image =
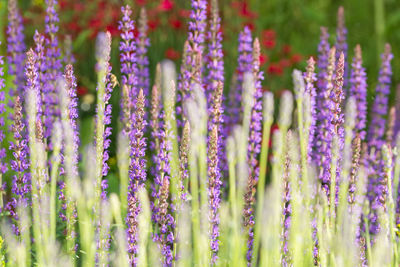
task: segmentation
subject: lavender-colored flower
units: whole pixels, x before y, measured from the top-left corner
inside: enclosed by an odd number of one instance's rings
[[[49,36],[46,40],[46,81],[43,88],[44,96],[43,103],[45,106],[45,110],[43,110],[45,116],[44,127],[45,125],[44,135],[45,139],[51,136],[53,124],[56,117],[59,117],[58,102],[58,98],[56,90],[56,80],[61,74],[61,68],[62,66],[60,58],[61,53],[59,47],[57,35],[59,27],[59,18],[56,9],[58,2],[57,0],[46,0],[45,33]],[[51,143],[49,147],[51,150]]]
[[[206,94],[208,102],[208,106],[211,106],[212,98],[214,92],[218,90],[219,84],[224,82],[224,66],[222,46],[222,34],[220,31],[221,27],[220,24],[221,20],[218,13],[219,11],[217,1],[213,0],[212,3],[212,10],[210,23],[211,27],[209,32],[207,36],[209,41],[208,48],[208,53],[206,59],[208,71],[208,74],[206,78]]]
[[[392,74],[391,61],[393,57],[391,50],[391,46],[388,44],[385,45],[385,51],[382,56],[382,63],[379,74],[378,83],[376,89],[376,93],[374,105],[372,107],[371,123],[369,128],[368,137],[368,141],[370,146],[374,146],[378,150],[381,148],[385,141],[384,138],[385,129],[387,113],[388,109],[388,96],[390,93],[391,78]]]
[[[25,53],[26,47],[24,41],[25,36],[23,32],[24,28],[21,14],[17,6],[17,0],[9,0],[8,3],[8,18],[9,24],[7,28],[7,44],[8,42],[7,51],[9,56],[7,57],[8,67],[9,65],[8,71],[9,75],[14,75],[15,77],[14,82],[15,88],[10,90],[10,96],[19,96],[22,98],[24,95],[24,84],[25,76],[24,69]],[[13,107],[13,100],[10,100],[10,107]]]
[[[344,115],[341,108],[344,97],[343,87],[344,63],[344,55],[342,52],[337,63],[334,87],[331,93],[331,98],[333,102],[333,109],[332,111],[333,115],[331,123],[333,127],[334,133],[337,137],[339,150],[338,160],[336,168],[336,179],[339,179],[340,176],[342,160],[341,153],[344,147]],[[336,204],[338,200],[338,183],[336,183],[335,201]]]
[[[335,48],[333,47],[329,53],[329,63],[326,68],[325,81],[320,83],[325,85],[320,90],[317,99],[317,106],[320,107],[318,119],[319,122],[317,136],[317,153],[319,154],[317,163],[320,168],[319,171],[319,179],[321,180],[323,188],[327,194],[329,194],[331,165],[331,156],[332,142],[335,128],[332,124],[334,117],[333,111],[334,107],[334,103],[331,97],[332,91],[334,89],[333,82],[333,78],[335,67]]]
[[[329,35],[326,27],[321,27],[321,32],[320,43],[318,47],[318,53],[317,66],[318,70],[317,81],[316,110],[324,110],[324,103],[323,99],[329,96],[327,92],[328,73],[327,72],[330,47],[328,40]],[[323,134],[320,126],[323,126],[324,116],[319,112],[316,118],[316,126],[317,126],[314,139],[313,146],[315,152],[313,159],[318,166],[320,164],[322,155],[319,151],[321,146]]]
[[[236,73],[236,85],[231,92],[229,107],[229,129],[228,133],[230,133],[230,129],[235,125],[241,122],[243,109],[241,105],[242,101],[243,88],[244,74],[248,72],[252,72],[252,66],[253,60],[252,53],[253,49],[252,45],[253,41],[250,29],[246,26],[243,31],[239,35],[239,45],[238,50],[239,54],[238,59],[238,65]]]
[[[190,180],[189,179],[188,164],[189,152],[190,136],[191,138],[190,127],[190,123],[187,121],[184,126],[182,134],[182,139],[179,154],[179,160],[180,164],[179,169],[179,180],[178,193],[180,198],[182,202],[187,201],[187,191],[185,191],[185,183]]]
[[[113,79],[116,77],[111,73],[112,69],[110,62],[111,39],[111,35],[108,31],[107,33],[103,33],[97,38],[98,44],[97,57],[99,58],[99,62],[96,67],[105,71],[105,76],[103,82],[105,86],[104,90],[103,99],[104,106],[97,105],[96,111],[97,113],[99,108],[103,109],[103,120],[100,124],[104,127],[103,138],[103,148],[102,175],[103,177],[107,176],[109,169],[108,163],[109,157],[109,149],[111,142],[110,137],[112,132],[111,121],[112,105],[109,103],[114,85]],[[103,199],[107,198],[106,197],[106,190],[108,187],[107,179],[103,179],[101,182],[101,186],[102,190],[101,194]],[[96,122],[98,119],[96,115]]]
[[[249,237],[248,244],[247,259],[249,263],[251,262],[253,245],[254,210],[255,195],[256,185],[258,181],[259,173],[258,158],[261,150],[262,134],[262,87],[261,83],[264,78],[263,73],[260,69],[260,45],[258,39],[255,38],[253,50],[253,60],[252,69],[255,85],[255,89],[253,97],[254,99],[254,103],[251,111],[250,126],[250,130],[248,144],[248,153],[247,157],[249,169],[249,174],[246,188],[244,209],[245,225],[247,228]]]
[[[343,84],[344,91],[346,92],[348,84],[348,70],[347,55],[348,49],[347,40],[347,30],[345,26],[345,22],[344,9],[341,5],[338,10],[337,17],[336,41],[335,48],[336,46],[336,60],[338,61],[340,57],[341,53],[343,53],[345,61],[344,62]]]
[[[129,135],[130,139],[130,145],[131,149],[130,156],[129,181],[128,196],[128,211],[126,220],[127,226],[128,249],[130,264],[136,267],[136,256],[138,252],[137,244],[138,236],[138,215],[140,211],[140,205],[138,195],[138,190],[143,187],[146,179],[146,162],[145,158],[146,141],[144,137],[144,128],[146,124],[144,117],[145,96],[144,95],[143,90],[140,90],[136,102],[135,110],[132,116],[132,127]]]
[[[291,222],[291,216],[292,212],[290,200],[291,200],[291,191],[289,178],[290,174],[290,159],[287,153],[285,161],[285,166],[283,178],[283,184],[284,188],[283,193],[283,211],[282,209],[283,223],[282,244],[281,248],[282,258],[281,257],[282,266],[290,266],[290,262],[291,260],[288,247],[289,241],[289,234]]]
[[[17,205],[28,205],[28,195],[30,191],[31,186],[30,181],[30,175],[28,171],[29,167],[28,152],[28,143],[24,136],[26,129],[22,113],[22,104],[18,95],[15,100],[14,111],[14,122],[11,129],[13,136],[14,140],[10,144],[9,148],[13,153],[13,158],[10,163],[11,168],[14,172],[12,186],[13,199],[8,204],[6,208],[10,211],[11,216],[16,219],[18,219],[16,212]],[[18,228],[15,228],[17,235],[19,232]]]
[[[78,110],[77,87],[76,76],[75,78],[73,66],[69,64],[65,67],[64,76],[66,83],[67,88],[67,92],[69,97],[68,113],[69,121],[73,131],[73,135],[74,155],[76,156],[73,163],[77,166],[79,158],[79,148],[80,144],[79,133],[78,119],[79,117]]]
[[[138,79],[138,90],[142,89],[146,97],[150,96],[149,95],[150,80],[149,79],[149,60],[147,55],[148,49],[150,45],[150,40],[147,35],[148,27],[147,22],[148,20],[146,11],[143,7],[140,12],[140,15],[138,23],[138,32],[139,30],[137,49],[137,57]],[[146,100],[145,105],[147,107],[149,102]]]
[[[130,5],[125,5],[127,6],[121,8],[123,16],[119,24],[118,28],[121,32],[121,38],[122,40],[119,47],[120,53],[121,70],[122,78],[121,76],[122,87],[126,86],[129,93],[130,109],[132,109],[134,100],[138,93],[137,87],[138,85],[138,65],[137,51],[136,42],[134,38],[134,22],[131,18],[132,12]],[[122,115],[122,119],[124,122],[124,115]],[[121,107],[125,106],[121,102]]]
[[[46,71],[45,53],[44,44],[45,39],[43,35],[36,31],[34,35],[35,48],[34,53],[35,51],[35,57],[36,67],[38,74],[38,91],[39,89],[37,100],[38,101],[37,106],[37,117],[42,119],[40,120],[45,121],[45,118],[46,119],[44,115],[43,110],[46,110],[46,108],[43,104],[45,100],[45,95],[43,91],[44,84],[46,83],[45,71]]]
[[[390,61],[393,57],[390,45],[386,43],[385,50],[382,56],[382,64],[379,75],[378,82],[376,89],[376,95],[374,104],[372,110],[372,116],[368,134],[368,145],[369,149],[368,153],[368,157],[366,165],[368,168],[368,180],[367,195],[370,205],[370,214],[367,216],[370,221],[370,231],[373,235],[380,231],[380,226],[378,220],[379,209],[385,205],[385,200],[384,196],[387,189],[384,179],[383,161],[380,152],[382,147],[385,142],[384,135],[385,131],[387,110],[388,100],[388,96],[390,92],[391,78],[392,73]]]
[[[184,46],[184,51],[182,59],[181,71],[178,85],[177,104],[178,102],[176,113],[178,116],[178,127],[183,127],[184,122],[185,120],[182,108],[183,104],[190,96],[195,84],[202,83],[202,76],[205,36],[207,13],[207,1],[203,0],[192,0],[191,2],[192,8],[190,16],[188,38]],[[180,120],[180,116],[183,116],[183,120]]]
[[[316,103],[316,94],[315,81],[317,80],[315,72],[315,62],[312,56],[307,62],[307,66],[306,71],[304,74],[305,87],[305,91],[310,98],[310,102],[311,118],[309,132],[308,155],[308,159],[310,163],[315,159],[315,152],[313,149],[316,131],[317,114]]]
[[[365,125],[366,127],[367,107],[367,87],[366,78],[367,80],[365,69],[362,65],[362,54],[360,45],[357,45],[355,49],[355,55],[353,59],[351,72],[350,83],[350,96],[354,97],[356,101],[356,120],[355,124],[354,135],[358,134],[363,142],[366,136]]]
[[[4,113],[6,112],[5,101],[5,91],[4,93],[5,84],[3,66],[4,63],[3,56],[0,56],[0,144],[2,144],[4,140],[5,136],[5,134],[3,131],[3,127],[5,126],[5,122]],[[7,165],[5,161],[6,153],[6,149],[2,146],[0,149],[0,176],[1,176],[6,173],[7,169]]]
[[[217,260],[217,254],[219,250],[219,211],[221,199],[220,197],[221,191],[221,175],[219,169],[218,146],[218,125],[214,125],[212,129],[209,137],[208,158],[208,186],[209,208],[210,213],[209,217],[210,221],[210,245],[212,253],[211,260],[211,264],[215,264]]]
[[[170,162],[172,146],[167,135],[171,134],[169,127],[169,125],[164,123],[162,127],[160,127],[160,131],[158,135],[160,142],[160,146],[159,153],[156,159],[156,175],[154,179],[154,184],[152,184],[152,196],[154,200],[151,206],[153,212],[152,219],[159,227],[159,232],[154,233],[153,238],[156,241],[160,243],[163,257],[163,266],[172,266],[173,256],[173,250],[174,236],[173,232],[175,227],[175,222],[171,212],[173,212],[174,207],[168,204],[169,195],[170,173],[171,171],[170,166]]]

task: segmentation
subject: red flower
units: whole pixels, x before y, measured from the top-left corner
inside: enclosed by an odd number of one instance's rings
[[[119,31],[117,26],[112,24],[111,24],[107,26],[106,25],[106,30],[110,32],[112,36],[116,36],[119,35]]]
[[[261,55],[260,53],[260,64],[261,66],[265,64],[268,60],[268,56],[267,55],[262,53]]]
[[[257,17],[257,13],[251,11],[249,7],[247,2],[234,2],[233,1],[232,6],[238,10],[239,17],[240,16],[245,18],[249,18],[252,19]]]
[[[174,6],[174,2],[171,0],[162,0],[160,3],[158,8],[162,11],[170,11]]]
[[[267,29],[263,31],[262,35],[264,39],[269,40],[275,40],[276,36],[276,32],[272,29]]]
[[[179,59],[180,55],[178,51],[177,51],[173,48],[168,48],[165,53],[165,57],[172,60],[176,60]]]
[[[176,18],[171,18],[169,21],[169,25],[170,23],[171,27],[177,30],[181,29],[183,25],[183,22],[180,20]]]
[[[285,44],[284,46],[283,44],[282,51],[284,54],[290,54],[291,52],[291,46],[287,44]]]
[[[191,13],[191,12],[190,10],[180,9],[178,12],[179,16],[183,17],[184,18],[189,18]]]
[[[266,49],[273,49],[275,47],[276,43],[277,42],[273,39],[271,40],[269,39],[265,39],[264,41],[263,39],[263,44]]]
[[[279,64],[282,69],[287,68],[291,66],[291,61],[288,59],[281,59],[279,63]]]
[[[153,20],[149,20],[148,23],[149,30],[153,31],[157,28],[159,24],[159,20],[156,18]]]
[[[298,54],[294,54],[291,56],[291,60],[292,64],[294,64],[299,63],[302,59],[302,55]]]
[[[271,63],[268,68],[268,73],[269,73],[273,75],[281,75],[283,74],[283,70],[281,66],[280,65],[275,63]]]
[[[80,86],[78,86],[77,91],[78,98],[79,97],[81,97],[87,94],[88,93],[88,89],[84,87]]]

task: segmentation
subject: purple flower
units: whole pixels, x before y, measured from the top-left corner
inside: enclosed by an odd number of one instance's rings
[[[190,139],[191,135],[190,131],[190,125],[189,121],[187,121],[184,126],[182,134],[182,139],[179,154],[179,159],[180,163],[179,170],[179,177],[180,177],[178,189],[179,189],[179,195],[182,202],[187,200],[187,193],[185,190],[185,186],[184,186],[186,181],[189,181],[188,163],[189,151]]]
[[[79,119],[78,111],[77,86],[76,78],[75,78],[73,66],[69,64],[65,67],[64,76],[66,83],[67,88],[67,92],[69,97],[68,113],[69,121],[73,131],[73,135],[74,155],[76,156],[73,163],[77,168],[79,157],[79,151],[80,141],[79,136],[78,117]]]
[[[19,220],[16,211],[18,205],[28,205],[28,196],[31,187],[30,180],[30,175],[28,171],[29,167],[28,152],[28,143],[25,137],[25,133],[26,129],[22,113],[22,104],[18,95],[15,100],[14,111],[14,122],[11,128],[14,140],[10,144],[9,148],[13,154],[13,158],[10,163],[11,168],[14,172],[12,186],[13,199],[8,204],[6,208],[14,219]],[[16,233],[19,234],[18,227],[14,227]]]
[[[178,86],[177,103],[178,103],[176,112],[178,116],[178,121],[177,123],[178,127],[182,127],[185,120],[181,121],[179,116],[183,116],[182,111],[182,105],[190,96],[195,84],[202,83],[202,78],[204,51],[205,36],[207,13],[207,1],[203,0],[191,0],[192,9],[190,15],[188,39],[184,46],[184,51],[182,59],[181,71]]]
[[[153,213],[152,218],[159,228],[159,232],[154,233],[153,238],[156,241],[160,243],[163,257],[163,266],[172,266],[173,256],[172,252],[173,250],[174,236],[173,232],[175,227],[175,222],[172,213],[174,211],[174,207],[168,203],[169,197],[170,171],[171,173],[170,162],[172,147],[168,137],[171,133],[169,125],[164,122],[163,126],[160,129],[158,136],[160,143],[160,147],[158,155],[156,159],[156,175],[154,179],[154,184],[152,184],[152,196],[154,201],[151,205],[152,211]]]
[[[112,132],[111,121],[112,109],[112,105],[109,103],[114,85],[113,79],[116,77],[111,73],[112,69],[110,62],[111,40],[111,35],[109,32],[100,34],[97,40],[98,44],[97,57],[99,58],[99,62],[97,68],[104,68],[105,72],[104,83],[105,85],[103,98],[104,106],[97,106],[96,113],[97,113],[99,108],[104,108],[104,114],[103,121],[99,122],[104,126],[103,139],[103,151],[102,174],[103,178],[108,175],[109,167],[107,163],[109,159],[109,149],[111,142],[110,136]],[[102,198],[105,199],[106,197],[106,190],[108,187],[107,179],[103,179],[101,183],[102,193]],[[96,121],[98,118],[96,115]]]
[[[229,130],[226,132],[229,133],[234,125],[241,123],[242,115],[242,105],[241,107],[243,88],[244,74],[248,72],[252,72],[252,66],[253,60],[252,53],[253,49],[252,45],[253,41],[250,29],[246,26],[243,31],[239,35],[239,45],[238,50],[239,54],[238,59],[238,65],[236,75],[235,87],[231,89],[230,95],[229,112]]]
[[[8,19],[9,23],[7,29],[7,51],[9,56],[7,58],[9,68],[8,71],[9,75],[14,75],[15,77],[14,82],[15,88],[10,90],[10,96],[20,96],[22,99],[24,96],[24,85],[25,75],[24,71],[25,51],[26,47],[24,41],[25,36],[23,32],[24,30],[22,18],[17,6],[17,0],[9,0],[8,3]],[[13,107],[13,101],[11,98],[10,103],[10,107]]]
[[[261,150],[262,132],[262,87],[261,83],[264,78],[263,73],[260,69],[260,45],[258,39],[255,39],[253,50],[253,59],[252,70],[255,84],[254,99],[254,103],[251,111],[250,126],[248,145],[248,153],[247,157],[249,169],[249,174],[246,188],[244,209],[245,225],[249,233],[247,257],[248,262],[250,263],[252,258],[253,240],[254,214],[254,207],[256,186],[259,176],[258,158]]]
[[[334,120],[334,112],[335,104],[331,97],[332,90],[334,89],[333,82],[333,78],[335,67],[335,48],[333,47],[329,52],[329,57],[328,61],[329,63],[326,67],[326,72],[324,76],[325,81],[320,80],[322,87],[319,88],[319,92],[317,96],[317,107],[321,108],[318,115],[318,131],[316,134],[316,142],[318,157],[318,161],[316,161],[319,167],[319,179],[321,180],[323,188],[328,195],[329,193],[330,184],[331,160],[332,156],[331,153],[333,136],[335,129],[332,123]]]
[[[120,53],[122,87],[127,87],[129,100],[129,109],[133,109],[134,100],[139,92],[137,88],[138,84],[138,67],[137,65],[138,63],[136,42],[134,39],[134,22],[131,18],[132,12],[130,5],[125,5],[127,6],[121,8],[123,16],[119,24],[118,28],[121,32],[121,38],[122,40],[119,47]],[[123,117],[127,115],[122,114],[123,121],[127,119]],[[123,107],[125,103],[121,103],[121,107]],[[125,125],[128,130],[130,127]]]
[[[376,88],[376,92],[375,101],[372,107],[371,122],[369,129],[368,136],[368,141],[370,146],[374,146],[379,150],[385,142],[384,137],[386,121],[387,114],[388,108],[388,96],[390,93],[391,78],[392,74],[391,62],[393,55],[391,52],[391,48],[389,44],[386,44],[385,51],[382,56],[382,63],[379,74],[378,83]]]
[[[137,57],[138,79],[138,90],[142,89],[146,98],[149,96],[149,89],[150,85],[149,74],[149,60],[147,54],[148,48],[150,45],[150,40],[147,36],[148,27],[147,22],[147,16],[146,11],[143,7],[140,12],[138,31],[139,30],[137,49]],[[148,100],[145,101],[145,106],[148,107]]]
[[[214,266],[218,257],[217,256],[219,249],[219,225],[220,221],[219,216],[219,211],[221,199],[220,195],[222,182],[221,181],[221,174],[219,168],[219,163],[218,152],[219,148],[218,143],[218,126],[219,125],[215,124],[212,129],[209,137],[208,154],[208,187],[209,207],[210,213],[209,217],[210,221],[210,245],[212,253],[211,262]]]
[[[347,37],[347,30],[345,26],[345,22],[344,9],[341,5],[338,10],[337,17],[336,43],[335,45],[336,49],[336,60],[338,61],[340,57],[341,53],[343,53],[345,61],[344,62],[343,84],[344,91],[347,90],[348,82],[348,67],[347,58],[348,46],[346,41]]]
[[[45,39],[44,36],[35,31],[34,39],[35,45],[35,55],[36,67],[38,74],[38,85],[39,83],[38,90],[39,90],[37,100],[38,101],[37,106],[37,115],[39,119],[40,117],[43,122],[46,118],[44,116],[43,109],[46,110],[46,106],[43,105],[43,104],[45,100],[45,95],[43,91],[44,84],[46,83],[45,70],[46,72],[46,64],[44,54],[45,54],[44,47],[44,43]]]
[[[316,109],[316,92],[315,83],[317,79],[315,72],[315,62],[312,56],[307,62],[307,70],[304,74],[305,87],[305,91],[310,98],[310,102],[311,118],[309,132],[308,155],[308,159],[311,163],[315,158],[315,151],[313,150],[313,146],[315,137],[316,129],[317,115],[318,113]]]
[[[56,80],[61,74],[60,70],[62,66],[60,58],[61,53],[60,52],[57,35],[59,27],[58,28],[59,20],[58,15],[56,11],[56,7],[58,2],[57,0],[46,0],[45,33],[49,36],[46,40],[46,81],[43,88],[44,97],[43,101],[45,106],[44,114],[45,118],[44,124],[45,128],[43,137],[48,138],[51,136],[53,124],[56,117],[59,117],[58,100],[56,89]],[[49,144],[49,148],[51,149],[51,144]]]
[[[370,203],[370,214],[367,216],[370,221],[370,231],[373,235],[380,231],[380,226],[377,218],[378,218],[379,209],[385,205],[385,200],[384,195],[386,195],[387,188],[384,179],[385,174],[383,169],[384,165],[380,152],[382,147],[385,142],[384,135],[385,131],[388,101],[388,96],[390,92],[391,78],[392,73],[390,61],[391,61],[393,57],[390,45],[386,43],[385,50],[382,56],[382,63],[379,75],[374,104],[372,108],[371,122],[367,138],[369,151],[366,165],[368,169],[368,177],[367,196]]]
[[[137,244],[138,236],[138,215],[140,211],[140,204],[138,198],[138,192],[139,188],[143,187],[146,180],[146,162],[145,158],[146,141],[144,137],[144,129],[146,122],[144,119],[144,115],[145,97],[142,90],[140,90],[136,102],[135,110],[132,116],[132,127],[129,135],[130,139],[130,145],[131,149],[130,156],[129,181],[128,196],[128,211],[126,221],[128,229],[127,228],[128,248],[129,258],[131,265],[136,265],[136,256],[138,252]]]
[[[281,262],[282,260],[282,266],[290,266],[291,259],[289,253],[288,245],[289,241],[289,234],[291,222],[291,216],[292,212],[290,200],[291,200],[291,191],[289,179],[290,171],[290,160],[287,154],[285,162],[285,169],[283,177],[283,184],[284,188],[283,193],[283,200],[282,198],[283,204],[283,220],[282,249],[282,257]]]
[[[319,111],[324,109],[324,98],[329,96],[327,92],[327,84],[328,80],[327,78],[328,74],[327,71],[329,55],[330,46],[328,41],[329,35],[326,27],[321,27],[321,32],[320,43],[318,47],[318,54],[317,65],[318,71],[317,80],[316,109]],[[326,111],[323,115],[320,111],[316,116],[316,130],[314,135],[313,146],[315,152],[313,159],[318,166],[320,164],[322,155],[320,149],[322,142],[323,135],[321,127],[326,116],[327,116]]]
[[[0,144],[2,144],[4,140],[5,136],[4,130],[5,122],[4,113],[6,112],[5,101],[5,94],[4,90],[5,86],[4,74],[3,65],[4,63],[3,56],[0,56]],[[2,146],[0,149],[0,175],[5,174],[7,170],[7,165],[5,161],[6,153],[6,149]]]
[[[362,65],[362,54],[360,45],[357,45],[355,49],[355,55],[353,59],[351,72],[350,83],[350,96],[354,97],[356,101],[356,120],[355,124],[354,135],[358,134],[363,142],[364,138],[365,140],[366,133],[365,129],[366,125],[367,109],[367,87],[366,78],[367,80],[365,69]]]

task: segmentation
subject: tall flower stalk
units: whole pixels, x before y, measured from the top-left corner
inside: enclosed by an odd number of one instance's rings
[[[149,96],[150,85],[149,68],[149,60],[147,55],[148,49],[150,46],[150,40],[147,35],[148,29],[148,20],[147,16],[146,9],[142,8],[140,11],[140,15],[138,23],[138,31],[139,31],[137,43],[137,52],[138,84],[138,90],[143,90],[144,95],[147,97]],[[145,104],[146,108],[149,104],[146,99]]]
[[[2,145],[4,141],[5,135],[4,129],[5,123],[5,117],[4,117],[6,110],[5,97],[5,93],[4,89],[5,87],[4,72],[3,67],[4,63],[3,56],[0,56],[0,145]],[[5,189],[3,185],[3,175],[7,172],[6,155],[6,150],[4,147],[0,148],[0,186],[2,190],[1,189],[0,196],[0,209],[3,209],[3,199],[4,189]]]
[[[144,128],[146,125],[144,118],[145,113],[144,109],[145,103],[145,97],[142,89],[140,90],[136,102],[134,113],[132,115],[132,128],[129,135],[131,151],[130,154],[129,180],[128,197],[128,211],[126,221],[127,225],[128,251],[130,264],[133,266],[137,266],[138,244],[138,215],[141,209],[138,193],[140,189],[144,187],[144,183],[146,180],[146,162],[145,158],[146,141],[144,137]]]
[[[56,82],[57,78],[61,73],[62,64],[60,58],[61,54],[57,37],[59,26],[59,18],[56,9],[58,2],[57,0],[46,0],[45,33],[49,36],[46,39],[46,82],[43,89],[44,93],[44,100],[45,110],[43,111],[46,117],[44,123],[45,128],[44,131],[44,137],[48,138],[51,136],[53,124],[56,117],[59,117],[58,102],[58,98],[56,90]],[[49,148],[51,150],[51,143]]]
[[[356,118],[356,122],[354,131],[354,135],[358,134],[362,141],[366,139],[366,131],[367,105],[367,91],[366,74],[364,66],[363,68],[362,54],[360,45],[356,45],[355,50],[354,49],[355,55],[352,62],[352,66],[350,80],[350,96],[354,97],[356,101],[356,111],[357,113]]]
[[[252,72],[254,79],[254,85],[255,89],[253,97],[253,105],[251,111],[247,158],[249,170],[248,171],[248,177],[247,186],[245,194],[245,204],[244,209],[245,223],[248,233],[248,244],[247,259],[249,263],[251,263],[253,250],[254,229],[253,228],[255,223],[254,218],[254,207],[256,186],[259,176],[259,171],[258,158],[261,150],[262,134],[262,87],[261,83],[264,78],[263,73],[260,69],[260,45],[258,39],[255,39],[253,47],[253,59]]]
[[[129,103],[128,107],[126,107],[129,111],[133,108],[133,104],[135,97],[138,93],[137,89],[138,83],[138,68],[137,47],[136,41],[134,38],[134,22],[131,18],[132,14],[131,6],[127,5],[121,9],[123,16],[119,24],[118,28],[121,32],[121,39],[119,47],[120,53],[122,88],[127,91],[127,96],[121,99]],[[124,123],[125,131],[129,132],[130,127],[127,125],[126,121],[131,116],[127,114],[122,114],[122,121],[126,123]],[[121,108],[127,105],[121,102]]]
[[[9,67],[8,71],[9,75],[14,75],[14,82],[15,88],[10,89],[10,96],[19,96],[22,98],[24,95],[24,79],[25,77],[24,70],[25,52],[26,48],[25,43],[24,28],[23,24],[22,17],[18,8],[17,4],[18,0],[9,0],[8,3],[8,19],[9,23],[7,29],[7,45],[8,43],[7,49],[8,55],[7,59]],[[10,107],[13,107],[13,102],[14,101],[10,100]]]

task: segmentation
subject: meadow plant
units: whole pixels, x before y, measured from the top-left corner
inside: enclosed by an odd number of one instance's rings
[[[142,8],[136,25],[130,5],[122,6],[117,38],[120,66],[111,65],[113,46],[110,32],[98,33],[96,44],[97,95],[93,129],[89,145],[82,146],[77,79],[71,53],[58,42],[58,4],[56,0],[46,0],[45,33],[35,32],[32,48],[26,49],[22,18],[15,1],[10,0],[8,6],[7,55],[0,58],[0,174],[1,193],[0,264],[8,266],[346,266],[396,266],[400,265],[398,229],[400,221],[400,139],[395,120],[398,104],[389,111],[393,55],[389,43],[385,46],[373,104],[368,108],[366,75],[360,45],[356,45],[351,62],[347,42],[348,34],[344,19],[344,8],[339,8],[335,45],[330,44],[328,28],[322,27],[318,55],[308,59],[305,70],[293,70],[293,93],[286,89],[279,97],[262,87],[270,81],[261,69],[260,43],[249,27],[244,27],[239,36],[237,68],[228,98],[224,96],[225,80],[223,37],[217,0],[208,1],[192,0],[187,40],[184,46],[179,75],[175,64],[167,60],[157,64],[153,82],[150,75],[148,24],[146,10]],[[115,112],[112,94],[120,90],[120,113]],[[107,180],[117,176],[118,186],[109,186]],[[116,141],[117,164],[110,159]],[[112,117],[119,117],[118,127],[113,128]],[[5,107],[8,99],[12,105]]]

